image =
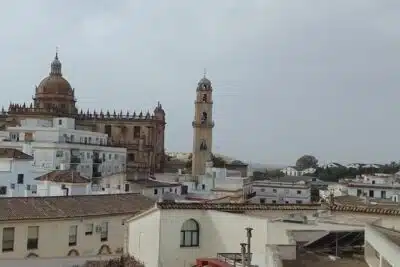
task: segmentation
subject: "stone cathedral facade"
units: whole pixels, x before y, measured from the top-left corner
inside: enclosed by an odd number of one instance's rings
[[[199,82],[196,90],[195,111],[194,121],[191,123],[194,131],[193,136],[192,168],[192,175],[195,177],[199,175],[203,175],[205,172],[205,166],[207,161],[211,160],[212,152],[212,134],[214,126],[213,116],[213,105],[212,92],[213,90],[211,81],[204,76]]]
[[[67,117],[75,118],[76,122],[76,128],[82,130],[87,130],[106,133],[109,135],[108,146],[122,146],[127,148],[127,172],[132,173],[134,178],[146,177],[151,173],[163,171],[165,154],[164,141],[165,136],[166,114],[160,103],[158,103],[153,112],[134,112],[132,113],[120,111],[117,108],[111,111],[105,110],[81,111],[76,105],[75,89],[70,84],[62,75],[62,66],[57,53],[51,64],[51,69],[49,75],[45,78],[36,86],[33,101],[30,105],[23,104],[11,103],[7,109],[2,109],[0,115],[0,128],[4,129],[8,126],[14,126],[19,125],[20,120],[27,118],[38,118]]]

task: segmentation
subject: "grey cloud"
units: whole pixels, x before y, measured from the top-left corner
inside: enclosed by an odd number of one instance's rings
[[[400,31],[398,27],[400,6],[397,1],[360,0],[312,1],[266,1],[216,0],[191,1],[183,0],[161,1],[61,1],[39,0],[31,3],[19,1],[3,4],[5,10],[0,18],[0,30],[2,34],[0,72],[3,89],[2,105],[8,105],[8,101],[29,101],[34,87],[47,73],[56,45],[60,45],[60,54],[65,75],[76,89],[80,106],[85,109],[92,108],[152,109],[159,99],[168,111],[167,148],[171,151],[190,151],[192,144],[191,122],[194,110],[193,102],[196,85],[206,67],[215,89],[215,150],[235,157],[265,163],[292,163],[303,153],[313,153],[322,160],[361,161],[385,161],[398,159],[397,141],[399,104],[398,73],[400,60],[398,50]]]

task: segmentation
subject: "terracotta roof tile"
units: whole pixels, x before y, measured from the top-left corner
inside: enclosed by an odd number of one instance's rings
[[[260,204],[238,203],[184,203],[158,202],[157,207],[161,209],[190,209],[211,210],[234,211],[264,210],[316,210],[322,207],[320,204]]]
[[[171,209],[194,210],[209,210],[232,211],[243,212],[241,211],[264,210],[280,210],[284,211],[286,210],[290,211],[297,210],[316,210],[326,208],[324,205],[320,204],[262,204],[240,203],[215,203],[210,202],[206,203],[197,203],[165,202],[158,202],[157,207],[161,209]],[[341,206],[334,205],[328,208],[334,212],[356,212],[360,213],[383,214],[396,216],[400,216],[400,209],[378,208],[371,208],[347,205]]]
[[[86,195],[74,196],[40,197],[22,197],[0,198],[0,221],[10,220],[45,219],[55,219],[81,217],[108,215],[118,215],[129,214],[133,215],[137,213],[148,209],[154,206],[154,201],[140,194],[129,193],[129,194]]]
[[[79,172],[70,170],[55,170],[39,177],[35,178],[35,180],[42,181],[47,181],[59,183],[90,183],[89,179],[82,176],[81,176]]]
[[[387,215],[400,216],[400,207],[387,208],[383,208],[377,207],[375,208],[358,206],[344,205],[334,205],[330,207],[331,212],[332,211],[341,212],[354,212],[367,213],[378,214]]]
[[[22,160],[33,160],[33,157],[27,154],[26,154],[19,150],[11,148],[0,148],[0,158],[10,158]]]

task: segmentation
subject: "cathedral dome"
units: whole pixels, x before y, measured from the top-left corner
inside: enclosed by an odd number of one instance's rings
[[[74,93],[70,84],[66,79],[62,77],[62,73],[61,71],[62,65],[58,58],[58,53],[56,53],[56,55],[54,59],[51,64],[51,70],[49,76],[45,78],[42,80],[37,88],[36,93],[47,93],[52,94],[71,95]]]
[[[68,81],[61,76],[57,76],[49,75],[49,76],[43,79],[40,83],[37,89],[37,93],[45,93],[56,94],[71,95],[72,93],[72,88]]]

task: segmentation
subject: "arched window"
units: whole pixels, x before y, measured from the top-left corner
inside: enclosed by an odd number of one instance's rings
[[[189,219],[183,223],[181,230],[181,237],[180,246],[183,247],[198,247],[199,245],[199,224],[193,219]]]

